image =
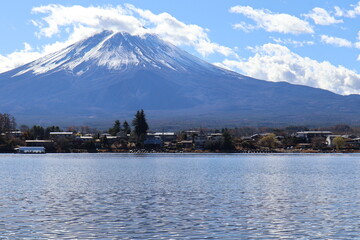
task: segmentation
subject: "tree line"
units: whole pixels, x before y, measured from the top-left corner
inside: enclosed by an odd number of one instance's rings
[[[12,131],[16,129],[16,122],[15,117],[7,113],[0,113],[0,133],[4,133]]]
[[[146,138],[147,134],[148,129],[149,131],[149,126],[147,122],[146,116],[143,109],[137,111],[132,121],[132,125],[134,128],[133,132],[136,138],[136,141],[138,145],[142,144]],[[112,128],[109,128],[108,133],[114,136],[119,135],[117,134],[122,133],[126,135],[132,133],[131,128],[127,121],[124,121],[121,128],[121,122],[118,120],[116,120]]]
[[[193,144],[193,150],[197,150],[196,144],[198,144],[202,137],[207,136],[207,140],[201,149],[212,151],[216,151],[225,152],[254,150],[293,149],[298,146],[305,149],[325,151],[332,151],[331,147],[327,146],[324,138],[320,137],[316,137],[308,141],[295,136],[294,133],[301,131],[315,130],[320,131],[330,131],[334,134],[340,135],[333,140],[333,144],[338,152],[342,149],[360,149],[360,142],[356,145],[352,139],[356,139],[356,136],[360,136],[360,128],[353,126],[351,127],[345,124],[339,124],[331,127],[310,129],[304,126],[290,126],[282,128],[256,127],[244,127],[220,130],[203,128],[198,131],[185,131],[177,133],[173,143],[165,145],[166,149],[174,149],[189,148],[187,144],[188,140],[192,140]],[[58,145],[63,149],[94,149],[98,148],[109,149],[113,145],[115,150],[133,148],[141,149],[145,147],[150,148],[152,143],[148,141],[144,144],[149,128],[144,110],[138,110],[135,114],[131,122],[125,121],[115,120],[112,126],[106,131],[101,131],[84,126],[80,127],[70,126],[65,131],[76,133],[83,136],[92,137],[92,139],[82,140],[74,135],[74,139],[66,139],[61,142],[59,138],[56,140]],[[26,125],[22,125],[18,128],[19,132],[10,133],[17,130],[17,126],[15,118],[10,114],[6,113],[0,113],[0,150],[9,151],[17,146],[23,146],[26,140],[45,140],[50,139],[50,132],[62,132],[63,130],[58,126],[54,126],[44,127],[35,125],[30,128]],[[212,132],[217,136],[221,133],[221,137],[211,137]],[[191,136],[188,132],[199,132]],[[110,138],[108,135],[117,136],[117,138]]]
[[[146,137],[149,126],[147,122],[146,116],[143,109],[137,111],[132,121],[132,125],[134,128],[134,133],[138,143],[143,142]],[[20,130],[26,134],[28,139],[41,139],[49,137],[50,132],[59,132],[63,130],[58,126],[50,126],[45,128],[41,126],[35,125],[30,128],[25,125],[21,125]],[[15,130],[17,125],[15,117],[10,114],[6,113],[0,113],[0,133],[8,133]],[[113,136],[115,136],[121,132],[125,134],[130,134],[132,131],[130,124],[125,120],[122,125],[118,119],[114,123],[113,127],[108,129],[108,133]],[[89,131],[89,127],[82,127],[80,130]],[[69,127],[69,130],[75,130],[75,127]]]

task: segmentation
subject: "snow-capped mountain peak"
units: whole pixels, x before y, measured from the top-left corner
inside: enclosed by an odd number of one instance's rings
[[[95,66],[117,71],[125,71],[131,68],[149,68],[165,69],[177,71],[187,71],[188,67],[192,67],[200,65],[212,68],[215,67],[162,40],[154,35],[134,36],[127,33],[107,31],[104,31],[89,38],[71,45],[64,49],[39,59],[29,64],[23,69],[13,76],[18,76],[29,72],[36,75],[42,74],[50,72],[65,71],[74,75],[82,75]]]
[[[103,31],[56,52],[7,72],[0,74],[0,110],[11,114],[24,123],[38,124],[39,120],[52,124],[109,124],[116,118],[130,119],[136,110],[143,109],[153,118],[162,123],[173,123],[179,120],[180,124],[196,122],[201,126],[205,123],[238,123],[253,124],[254,121],[266,123],[279,120],[293,124],[303,124],[315,118],[319,121],[352,121],[360,118],[360,96],[340,96],[325,90],[293,85],[281,82],[277,83],[263,81],[244,76],[212,65],[153,35],[134,36],[126,33]]]

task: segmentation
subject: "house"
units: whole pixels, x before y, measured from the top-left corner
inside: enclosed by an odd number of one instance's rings
[[[107,133],[103,133],[102,135],[101,133],[101,137],[104,141],[106,138],[106,141],[110,144],[112,144],[116,142],[122,138],[119,136],[112,136],[111,134]]]
[[[21,137],[23,134],[23,132],[21,131],[13,131],[6,133],[6,135],[17,138]]]
[[[73,132],[50,132],[49,134],[51,139],[66,139],[73,138],[74,136]]]
[[[191,140],[185,140],[177,142],[177,147],[183,149],[192,149],[193,147],[193,141]]]
[[[19,153],[27,153],[38,154],[45,153],[45,147],[21,147],[14,149]]]
[[[254,142],[258,141],[264,137],[268,136],[269,135],[273,133],[267,132],[265,133],[260,133],[254,134],[249,137],[242,138],[244,139],[242,140],[256,141]]]
[[[208,139],[207,140],[207,136],[203,135],[199,135],[194,137],[194,141],[195,149],[201,149],[201,150],[205,148],[205,145]]]
[[[54,141],[52,140],[25,140],[26,146],[31,147],[38,147],[53,148],[54,146]]]
[[[147,137],[144,141],[144,145],[147,147],[158,148],[163,146],[163,139],[162,141],[161,137],[157,136],[149,135],[151,136],[147,136]]]
[[[295,137],[299,138],[303,138],[307,143],[311,142],[312,139],[317,138],[321,138],[325,140],[328,136],[332,134],[332,132],[330,131],[300,131],[302,132],[297,132],[295,133]]]
[[[356,137],[357,138],[350,138],[346,140],[346,143],[351,147],[355,149],[360,149],[360,138]]]
[[[211,141],[222,141],[223,139],[223,134],[221,133],[212,133],[208,136],[208,140]]]
[[[94,137],[91,135],[85,135],[83,136],[77,136],[76,139],[77,140],[81,142],[89,142],[94,141]]]
[[[161,138],[163,142],[170,142],[175,141],[177,137],[175,133],[173,132],[157,132],[153,133],[147,133],[147,136],[150,137],[157,137]]]
[[[200,131],[194,130],[188,130],[183,132],[188,140],[192,139],[196,136],[200,135]]]
[[[126,133],[123,131],[118,132],[116,135],[118,138],[126,139],[128,137]]]

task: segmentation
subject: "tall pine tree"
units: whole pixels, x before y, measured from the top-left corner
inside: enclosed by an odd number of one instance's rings
[[[124,121],[123,126],[123,130],[125,134],[130,134],[131,132],[131,128],[127,121]]]
[[[142,109],[135,114],[135,118],[133,119],[132,124],[134,127],[134,132],[136,136],[137,142],[138,144],[143,142],[145,139],[147,134],[147,130],[149,129],[145,115],[144,111]]]
[[[121,130],[121,124],[119,120],[116,120],[113,126],[113,127],[108,130],[109,132],[109,134],[113,135],[111,136],[116,136],[118,132],[119,133]]]

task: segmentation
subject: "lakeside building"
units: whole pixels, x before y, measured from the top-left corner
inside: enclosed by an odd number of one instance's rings
[[[45,149],[45,147],[21,147],[14,149],[19,153],[23,153],[27,154],[25,153],[34,154],[42,154],[46,152]]]
[[[156,132],[152,133],[147,133],[147,137],[156,137],[161,138],[163,142],[171,142],[176,140],[177,136],[174,132]]]
[[[208,135],[208,140],[213,141],[219,141],[223,140],[223,134],[221,133],[210,133],[212,134]]]
[[[193,149],[193,141],[191,140],[184,140],[177,142],[177,147],[184,150],[189,150]]]
[[[91,135],[82,135],[84,136],[80,135],[82,136],[76,136],[75,140],[77,140],[83,142],[89,142],[94,141],[94,137]]]
[[[198,135],[194,137],[194,141],[195,149],[202,150],[205,148],[205,145],[208,140],[208,137],[205,135]]]
[[[74,137],[74,133],[72,132],[50,132],[49,135],[51,139],[59,139],[72,138]]]
[[[21,131],[12,131],[8,133],[7,134],[7,135],[13,137],[18,138],[22,136],[23,134],[23,132]]]
[[[25,140],[25,142],[26,146],[31,147],[39,147],[52,148],[54,145],[54,140]]]
[[[164,144],[163,140],[158,136],[153,136],[155,135],[151,136],[152,135],[148,136],[147,137],[144,141],[144,145],[147,147],[151,147],[158,148],[163,146]]]
[[[312,142],[310,141],[314,138],[322,138],[326,139],[329,135],[332,135],[332,132],[330,131],[302,131],[300,132],[296,132],[294,137],[301,138],[305,139],[306,142]]]

